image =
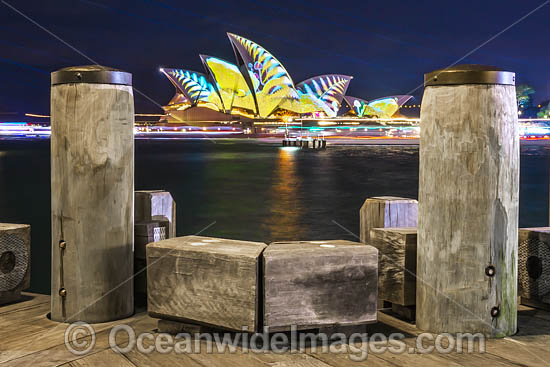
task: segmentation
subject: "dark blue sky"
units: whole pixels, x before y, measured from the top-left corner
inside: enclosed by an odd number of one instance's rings
[[[315,75],[330,73],[340,73],[354,76],[347,94],[367,99],[396,94],[405,94],[421,85],[424,73],[453,63],[543,3],[543,0],[511,1],[507,0],[417,1],[325,1],[297,0],[290,1],[234,0],[136,0],[132,1],[108,0],[6,0],[14,7],[100,64],[118,68],[134,73],[134,87],[161,105],[166,104],[175,92],[170,83],[158,70],[159,66],[185,68],[202,71],[199,52],[234,61],[233,51],[225,33],[232,32],[253,40],[272,52],[285,66],[296,83]],[[7,111],[49,113],[49,73],[62,67],[87,64],[91,62],[0,2],[0,112]],[[550,98],[550,5],[549,3],[465,59],[460,63],[476,63],[493,65],[516,72],[518,83],[529,83],[535,88],[537,101]],[[161,112],[157,106],[136,93],[136,112]],[[423,91],[420,87],[413,94],[420,98]]]

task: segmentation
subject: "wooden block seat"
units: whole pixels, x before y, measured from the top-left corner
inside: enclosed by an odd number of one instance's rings
[[[250,331],[257,331],[260,322],[259,307],[259,272],[260,256],[266,245],[262,243],[196,236],[185,236],[152,243],[146,246],[147,259],[148,311],[151,316],[156,318],[195,323],[224,329],[241,331],[245,326]]]
[[[377,318],[378,258],[378,250],[371,246],[355,242],[340,240],[323,241],[273,242],[263,252],[263,286],[264,290],[263,315],[263,325],[273,332],[289,330],[293,324],[300,330],[338,325],[357,325],[376,322]]]

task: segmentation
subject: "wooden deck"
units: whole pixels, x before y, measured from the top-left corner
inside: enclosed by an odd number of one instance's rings
[[[94,349],[85,355],[77,356],[68,351],[64,343],[64,334],[67,325],[50,321],[46,316],[50,309],[50,296],[25,293],[24,301],[0,307],[0,366],[50,366],[54,365],[75,366],[203,366],[236,366],[240,367],[255,366],[318,366],[322,367],[339,366],[482,366],[550,366],[550,313],[521,306],[519,313],[519,333],[514,337],[487,341],[486,353],[459,353],[441,354],[437,352],[429,354],[412,353],[394,354],[388,351],[382,354],[369,353],[367,361],[355,362],[350,359],[348,354],[324,354],[307,350],[303,353],[295,353],[277,354],[270,352],[260,354],[239,350],[234,354],[207,354],[205,350],[200,354],[164,354],[158,353],[144,354],[134,350],[126,354],[118,354],[110,349],[108,339],[111,328],[118,324],[126,324],[132,326],[138,334],[145,331],[156,333],[157,321],[143,312],[123,321],[93,325],[96,332],[96,343]],[[415,346],[415,336],[420,333],[413,325],[380,312],[378,324],[368,325],[367,332],[371,335],[378,332],[388,335],[393,332],[402,332],[407,338],[403,340],[408,346]],[[124,346],[126,341],[117,337],[117,343]]]

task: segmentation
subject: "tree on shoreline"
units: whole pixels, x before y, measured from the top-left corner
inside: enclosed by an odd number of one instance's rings
[[[517,98],[518,108],[525,109],[529,108],[533,106],[533,99],[532,97],[535,93],[535,91],[530,85],[526,84],[521,84],[516,86],[516,94]]]
[[[544,102],[537,115],[538,118],[550,118],[550,102],[546,101],[548,102]]]

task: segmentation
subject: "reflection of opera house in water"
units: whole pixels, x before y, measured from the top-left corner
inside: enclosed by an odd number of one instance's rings
[[[332,118],[341,116],[358,117],[391,118],[411,96],[391,96],[369,101],[345,95],[352,77],[338,74],[330,74],[313,77],[295,85],[292,79],[282,64],[269,52],[257,44],[240,36],[228,33],[236,58],[236,65],[215,57],[200,55],[206,72],[201,73],[184,69],[161,69],[176,88],[176,94],[164,109],[166,113],[160,122],[175,123],[181,122],[193,124],[201,122],[244,121],[267,119],[286,120],[297,117]]]

